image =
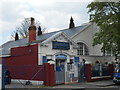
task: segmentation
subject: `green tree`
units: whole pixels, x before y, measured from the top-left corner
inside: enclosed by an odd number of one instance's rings
[[[101,49],[102,51],[102,52],[106,53],[104,52],[111,51],[111,49],[113,53],[116,57],[117,60],[117,56],[120,55],[120,2],[92,2],[86,7],[90,10],[88,12],[90,15],[90,21],[96,23],[100,28],[99,32],[94,35],[94,41],[93,45],[103,44],[101,45],[103,45]]]

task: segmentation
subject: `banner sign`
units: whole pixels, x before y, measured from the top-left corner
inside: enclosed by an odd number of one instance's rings
[[[71,49],[70,48],[70,44],[67,42],[60,42],[54,41],[52,42],[53,46],[53,50],[54,49],[67,50]]]
[[[59,54],[55,56],[55,59],[67,59],[67,56],[63,54]]]

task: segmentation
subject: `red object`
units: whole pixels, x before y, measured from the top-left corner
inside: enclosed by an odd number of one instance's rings
[[[15,65],[19,66],[20,65],[38,65],[38,44],[36,44],[34,45],[23,46],[21,47],[11,48],[11,57],[5,58],[5,64],[6,66]]]
[[[54,64],[51,64],[49,69],[50,71],[50,86],[54,86],[55,84],[55,73],[54,68]]]
[[[15,65],[11,66],[6,66],[6,68],[10,71],[12,79],[17,79],[30,80],[44,81],[44,66],[42,65]]]
[[[44,64],[45,70],[45,83],[44,81],[45,86],[50,86],[49,83],[50,83],[49,70],[49,64],[47,63]]]
[[[113,64],[109,64],[109,69],[110,67],[109,71],[110,69],[110,75],[113,79],[114,73],[114,68]]]
[[[16,79],[20,78],[18,79],[26,79],[30,80],[35,73],[42,67],[38,65],[38,44],[34,44],[36,45],[23,46],[21,47],[11,48],[11,57],[8,57],[4,58],[5,63],[5,67],[11,72],[12,78]],[[39,77],[40,78],[34,78],[34,80],[43,80],[44,76],[43,78],[44,75],[42,74],[39,75],[38,73]],[[41,75],[41,79],[40,77]]]
[[[55,84],[55,78],[54,65],[48,64],[50,63],[46,63],[44,64],[45,68],[45,86],[54,86]]]
[[[9,57],[4,58],[6,70],[7,68],[10,71],[12,79],[17,79],[32,80],[44,81],[46,86],[51,86],[55,85],[55,78],[54,65],[49,65],[51,64],[46,63],[43,65],[38,65],[38,44],[33,45],[23,46],[19,47],[11,48],[11,56]]]
[[[36,40],[36,26],[30,26],[29,29],[29,42],[32,42]]]
[[[86,68],[87,76],[87,80],[88,82],[91,81],[91,75],[92,77],[91,72],[91,64],[86,64]]]

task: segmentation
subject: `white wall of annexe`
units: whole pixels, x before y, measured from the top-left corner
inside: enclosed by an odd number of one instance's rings
[[[81,41],[81,42],[85,43],[88,47],[89,51],[89,55],[102,56],[101,47],[103,46],[99,45],[93,46],[93,41],[94,35],[97,31],[98,33],[98,27],[94,24],[89,25],[86,29],[85,29],[79,33],[72,37],[72,40],[76,42],[77,43]]]
[[[43,63],[42,62],[41,59],[42,61],[42,56],[46,56],[48,60],[49,59],[53,59],[51,60],[55,61],[55,56],[59,54],[63,54],[67,56],[67,62],[69,62],[69,60],[74,58],[77,54],[77,50],[78,49],[74,48],[73,44],[70,44],[70,49],[68,50],[63,50],[53,49],[52,46],[52,42],[52,41],[45,44],[43,44],[39,43],[38,46],[38,60],[39,58],[38,63],[39,65]],[[58,37],[57,41],[63,42],[70,42],[64,39],[64,36],[63,38],[64,40],[62,40],[60,41]]]
[[[76,58],[77,54],[77,49],[75,47],[75,43],[71,41],[62,34],[60,35],[59,35],[55,38],[54,38],[50,41],[46,43],[39,43],[38,46],[38,65],[42,65],[44,63],[42,62],[43,56],[45,56],[47,60],[51,60],[47,62],[55,65],[55,68],[57,66],[56,63],[57,61],[56,56],[62,54],[66,56],[66,60],[65,58],[64,63],[65,77],[65,82],[70,82],[68,81],[67,81],[67,77],[70,76],[71,73],[75,73],[74,74],[77,78],[78,74],[78,71],[77,73],[75,69],[73,72],[67,71],[67,65],[70,61],[72,59],[73,61],[75,56]],[[53,41],[61,42],[65,42],[69,43],[70,48],[68,50],[54,49],[53,48]]]

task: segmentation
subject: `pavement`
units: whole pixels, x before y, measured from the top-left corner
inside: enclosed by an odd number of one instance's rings
[[[113,82],[111,81],[113,80],[103,80],[105,81],[101,81],[89,82],[84,82],[73,84],[59,85],[54,86],[50,87],[42,86],[28,85],[20,84],[22,83],[17,84],[13,83],[9,85],[5,85],[5,87],[6,89],[4,90],[20,90],[18,89],[22,90],[26,90],[27,89],[32,90],[36,90],[40,89],[41,90],[46,90],[44,89],[49,90],[55,90],[55,89],[59,90],[63,89],[62,90],[66,89],[64,90],[97,90],[98,87],[98,90],[99,90],[100,87],[102,90],[104,90],[105,87],[105,90],[120,90],[120,86],[115,86]]]
[[[66,87],[75,88],[73,87],[78,88],[92,88],[105,87],[114,85],[115,84],[111,81],[113,80],[103,80],[105,81],[101,81],[87,82],[83,82],[74,84],[62,85],[58,85],[53,87],[56,88],[63,88],[61,87],[68,88]]]

